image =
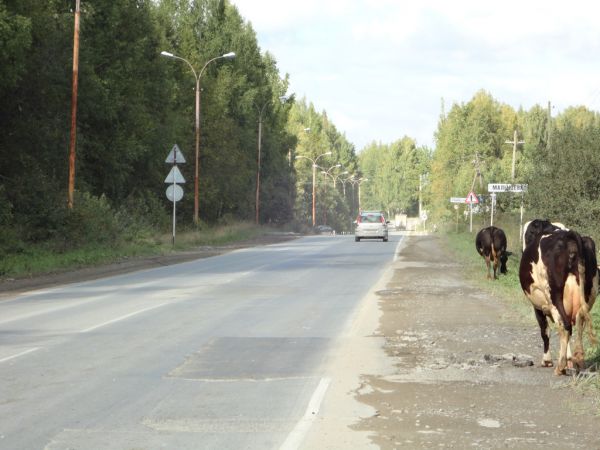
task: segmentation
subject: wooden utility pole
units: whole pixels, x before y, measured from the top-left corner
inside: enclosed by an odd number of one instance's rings
[[[69,154],[69,172],[68,195],[68,208],[72,210],[73,204],[75,173],[76,127],[77,102],[78,86],[79,45],[80,13],[80,0],[76,0],[76,4],[74,28],[73,62],[72,90],[71,113],[70,147]]]
[[[480,188],[484,187],[483,186],[483,181],[481,173],[480,166],[481,161],[478,152],[475,153],[475,158],[472,162],[475,168],[475,172],[471,187],[470,192],[474,192],[474,187],[476,179],[479,178]],[[472,224],[473,208],[473,204],[471,201],[469,204],[470,220],[470,224],[469,231],[472,232]]]
[[[514,133],[513,141],[508,141],[510,140],[505,141],[506,144],[512,144],[513,146],[512,163],[511,175],[511,179],[514,183],[515,177],[515,170],[516,152],[517,144],[523,144],[526,142],[524,141],[518,141],[518,136],[517,131],[515,128]]]

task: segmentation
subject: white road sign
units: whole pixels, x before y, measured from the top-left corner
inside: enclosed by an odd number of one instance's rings
[[[167,176],[164,182],[167,183],[173,184],[174,183],[184,184],[185,180],[183,176],[177,166],[173,166],[171,170]]]
[[[466,203],[466,197],[451,197],[450,200],[451,203]]]
[[[183,196],[183,191],[182,187],[176,184],[172,184],[167,187],[166,194],[168,200],[177,202],[181,200]]]
[[[165,160],[166,163],[177,164],[182,164],[186,162],[186,161],[177,144],[175,144]]]
[[[510,184],[492,183],[488,183],[488,192],[527,192],[528,184]]]

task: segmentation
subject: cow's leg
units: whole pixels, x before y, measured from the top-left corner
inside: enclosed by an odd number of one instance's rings
[[[583,335],[584,331],[588,326],[589,340],[592,345],[597,345],[597,339],[593,329],[593,324],[590,311],[594,304],[597,293],[597,288],[593,286],[589,297],[583,299],[574,319],[577,330],[575,341],[575,349],[573,357],[573,362],[578,370],[581,370],[585,368],[583,341]],[[593,281],[594,285],[597,281]]]
[[[576,323],[577,331],[575,341],[575,348],[572,360],[575,366],[579,370],[583,370],[585,367],[584,357],[583,342],[583,331],[587,324],[586,313],[580,309],[577,314],[576,319]]]
[[[567,363],[567,352],[569,341],[572,331],[572,327],[570,321],[564,319],[565,316],[564,307],[562,303],[562,295],[558,295],[559,299],[554,305],[551,310],[552,316],[557,325],[559,337],[560,346],[558,360],[555,370],[555,375],[561,375],[566,373]]]
[[[534,309],[535,315],[537,320],[540,327],[540,333],[542,338],[543,344],[543,351],[544,351],[541,365],[544,367],[552,367],[553,364],[550,352],[549,343],[549,334],[550,330],[547,318],[545,314],[541,311],[535,308]]]
[[[499,257],[495,256],[493,262],[493,267],[494,279],[497,279],[498,277],[497,275],[499,263],[498,258]]]
[[[487,279],[491,279],[490,268],[490,255],[486,255],[485,258],[487,270]]]

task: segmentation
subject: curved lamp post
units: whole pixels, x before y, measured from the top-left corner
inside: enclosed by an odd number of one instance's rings
[[[315,187],[316,181],[316,174],[317,162],[320,158],[324,156],[330,155],[333,153],[330,151],[319,155],[314,159],[306,156],[300,155],[296,156],[295,159],[300,159],[302,158],[310,160],[312,163],[312,226],[315,227],[316,195]]]
[[[255,104],[258,113],[259,119],[258,125],[257,164],[257,173],[256,190],[255,213],[255,222],[258,226],[259,222],[260,198],[260,184],[261,162],[261,151],[262,129],[262,116],[266,107],[271,101],[267,100],[260,108]],[[288,98],[286,95],[278,97],[281,102],[285,102]]]
[[[346,189],[345,187],[347,182],[349,182],[351,183],[355,176],[356,175],[352,175],[346,178],[340,178],[340,180],[342,183],[343,189],[343,193],[345,199],[346,196]],[[348,171],[347,171],[342,174],[348,174]]]
[[[353,184],[353,189],[355,185],[358,185],[358,210],[360,213],[361,209],[361,202],[360,187],[363,182],[366,182],[370,180],[368,178],[364,178],[360,177],[362,178],[353,178],[349,181]]]
[[[194,215],[193,219],[195,224],[198,224],[199,212],[199,159],[200,137],[200,79],[208,64],[219,59],[233,59],[236,55],[233,51],[211,59],[205,63],[201,70],[197,73],[192,64],[186,59],[163,50],[160,55],[167,57],[177,59],[183,61],[189,66],[193,73],[196,81],[195,96],[195,161],[194,184]]]
[[[333,169],[337,167],[341,167],[341,164],[338,164],[331,167],[326,171],[324,170],[320,173],[331,178],[333,182],[333,186],[335,190],[337,181],[338,180],[342,181],[341,176],[350,173],[347,171],[345,171],[339,174],[335,175],[329,172]]]

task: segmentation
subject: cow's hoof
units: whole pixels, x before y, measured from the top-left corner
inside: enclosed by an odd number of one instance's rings
[[[542,367],[553,367],[553,362],[551,361],[542,361]]]
[[[554,375],[557,376],[567,375],[566,374],[566,368],[561,369],[557,366],[554,371]]]
[[[573,368],[577,370],[577,371],[584,370],[585,368],[585,362],[583,358],[574,358],[573,361]]]
[[[572,376],[574,376],[578,374],[579,372],[580,371],[576,368],[567,368],[565,372],[565,375]]]

